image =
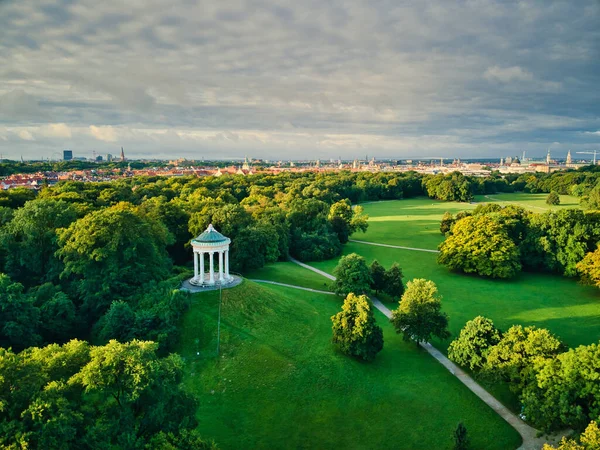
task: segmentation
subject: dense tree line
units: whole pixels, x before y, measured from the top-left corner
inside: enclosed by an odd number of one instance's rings
[[[471,212],[464,212],[454,217],[445,213],[440,228],[448,236],[440,246],[438,262],[454,270],[499,278],[510,278],[518,274],[522,268],[527,270],[556,272],[568,276],[577,275],[578,271],[590,274],[589,278],[593,281],[596,263],[592,256],[585,257],[595,251],[597,243],[600,239],[600,214],[573,209],[567,209],[542,213],[533,213],[515,205],[504,207],[495,204],[480,205]]]
[[[598,381],[598,370],[600,370],[600,347],[596,344],[569,349],[555,336],[546,329],[516,325],[504,332],[496,328],[491,320],[483,317],[477,317],[465,325],[457,339],[450,344],[448,351],[449,358],[458,363],[485,377],[508,382],[511,390],[517,394],[523,406],[523,413],[528,420],[541,429],[547,431],[571,428],[577,431],[583,431],[590,422],[600,418],[600,385]]]
[[[128,343],[120,343],[113,340],[103,346],[91,346],[84,341],[72,340],[63,345],[53,344],[42,348],[34,347],[18,353],[0,347],[0,447],[10,449],[24,448],[79,449],[115,448],[140,449],[212,449],[215,445],[203,441],[194,430],[197,424],[195,416],[197,403],[182,387],[183,361],[177,354],[159,358],[156,343],[134,340]]]

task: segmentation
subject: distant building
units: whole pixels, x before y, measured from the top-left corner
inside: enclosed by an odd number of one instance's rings
[[[569,149],[566,160],[566,164],[568,165],[572,164],[572,159],[571,152]]]
[[[100,155],[98,155],[95,160],[97,162],[101,162],[103,161],[103,157]]]
[[[246,156],[243,164],[241,169],[245,171],[250,171],[251,169],[250,164],[248,160],[247,156]]]
[[[120,159],[122,162],[125,161],[125,156],[124,151],[122,146],[121,150],[121,154]]]
[[[107,154],[106,156],[106,160],[107,162],[111,162],[113,158],[113,155],[111,154]]]
[[[73,159],[73,154],[72,150],[63,150],[63,159],[64,161],[68,161]]]

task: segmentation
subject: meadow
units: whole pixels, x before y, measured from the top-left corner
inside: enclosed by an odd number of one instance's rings
[[[476,398],[431,357],[413,345],[404,343],[384,317],[377,311],[377,320],[384,330],[385,347],[373,363],[364,364],[338,354],[330,344],[331,330],[330,316],[340,309],[341,298],[246,281],[243,286],[224,291],[221,334],[221,355],[215,357],[216,339],[217,293],[198,294],[185,320],[181,352],[191,362],[187,385],[201,396],[200,429],[206,437],[214,438],[223,448],[245,447],[260,448],[338,448],[450,448],[453,429],[459,421],[465,421],[475,448],[517,448],[521,438],[503,420]],[[455,337],[465,322],[480,314],[489,317],[503,330],[516,323],[548,328],[571,347],[600,340],[600,295],[597,289],[578,284],[576,280],[553,275],[524,273],[512,281],[493,280],[453,273],[436,263],[436,253],[399,249],[350,242],[344,246],[344,254],[356,252],[370,261],[376,259],[387,267],[397,261],[403,268],[405,279],[426,278],[435,281],[443,298],[443,308],[450,318],[450,331]],[[439,223],[445,211],[453,212],[475,208],[477,203],[447,203],[422,198],[363,204],[370,218],[368,231],[351,237],[362,241],[435,250],[445,237],[439,232]],[[247,274],[247,278],[265,279],[327,291],[329,282],[321,276],[289,262],[272,264]],[[538,212],[545,206],[543,194],[504,194],[476,200],[518,204]],[[483,383],[498,399],[515,411],[519,410],[518,402],[504,384]],[[333,259],[310,264],[331,274],[339,260]],[[561,208],[576,206],[569,197],[563,195]],[[449,341],[432,343],[445,353]],[[393,310],[398,299],[383,298]]]
[[[452,434],[458,422],[463,421],[468,429],[474,448],[514,449],[521,443],[520,436],[505,422],[432,358],[415,345],[403,342],[383,315],[376,311],[377,320],[384,330],[385,347],[373,363],[362,363],[337,352],[331,343],[331,317],[341,307],[341,299],[332,295],[316,294],[288,288],[245,281],[241,286],[223,291],[220,352],[216,357],[216,335],[219,295],[218,291],[194,295],[192,310],[185,316],[179,352],[188,362],[185,384],[200,397],[199,428],[204,437],[214,439],[221,448],[289,448],[352,449],[364,448],[443,449],[452,447]]]

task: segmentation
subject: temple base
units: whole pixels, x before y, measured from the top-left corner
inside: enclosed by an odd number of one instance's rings
[[[194,277],[189,280],[189,283],[195,286],[216,286],[225,285],[229,284],[235,280],[235,277],[231,275],[228,277],[224,276],[223,282],[217,277],[211,282],[209,273],[205,273],[202,280],[202,275],[197,276],[199,277]]]

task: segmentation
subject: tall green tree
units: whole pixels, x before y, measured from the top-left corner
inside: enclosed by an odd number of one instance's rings
[[[460,422],[455,430],[454,435],[454,445],[453,450],[467,450],[470,448],[470,444],[467,430],[464,424]]]
[[[546,198],[546,204],[551,205],[559,205],[560,203],[560,197],[557,192],[553,191],[551,192],[550,192]]]
[[[381,328],[376,325],[376,320],[374,316],[371,302],[366,295],[357,295],[350,293],[346,298],[342,307],[342,311],[331,317],[333,324],[333,343],[344,353],[357,358],[367,361],[374,359],[376,355],[383,347],[383,332]]]
[[[383,289],[385,293],[393,297],[400,297],[404,294],[405,288],[404,284],[402,280],[404,277],[402,270],[398,264],[399,263],[394,263],[390,268],[386,270],[384,277],[384,287]]]
[[[578,263],[577,263],[576,267],[581,276],[582,282],[586,284],[593,285],[600,288],[600,246],[595,251],[587,253],[585,257]]]
[[[356,253],[352,253],[341,258],[333,273],[336,278],[333,284],[334,290],[338,295],[348,295],[349,293],[362,294],[368,292],[371,285],[371,281],[369,269],[364,258]]]
[[[556,357],[544,359],[539,361],[536,368],[535,379],[526,385],[521,396],[523,404],[523,412],[534,425],[545,431],[571,428],[577,431],[582,431],[590,422],[600,417],[600,384],[598,380],[600,369],[600,347],[596,343],[586,346],[582,346],[557,355]]]
[[[440,339],[447,339],[450,335],[447,329],[448,325],[448,318],[446,314],[441,312],[441,297],[438,293],[436,285],[431,281],[423,279],[415,279],[407,283],[407,288],[399,303],[398,309],[392,311],[392,317],[391,321],[395,328],[397,333],[402,334],[405,341],[413,341],[417,343],[429,341],[434,335]]]
[[[385,277],[386,271],[384,267],[375,259],[371,264],[369,268],[369,272],[371,281],[371,289],[375,291],[377,295],[380,290],[385,290]]]
[[[448,358],[462,366],[468,367],[472,370],[480,370],[484,365],[487,359],[487,355],[490,349],[500,342],[502,334],[494,325],[491,320],[481,316],[477,316],[472,320],[468,321],[460,332],[459,337],[450,343],[448,350]]]
[[[350,202],[347,198],[331,205],[329,212],[328,219],[342,244],[348,242],[349,236],[357,231],[365,232],[368,227],[368,216],[363,214],[363,208],[360,206],[352,207]]]
[[[57,241],[57,229],[68,226],[77,219],[76,211],[70,204],[59,200],[41,198],[29,201],[22,207],[15,211],[12,220],[0,231],[0,244],[5,250],[4,270],[12,277],[20,281],[38,283],[51,280],[59,275],[61,268],[54,254],[58,248]]]
[[[18,351],[30,346],[41,344],[41,338],[39,331],[40,312],[31,299],[24,294],[24,289],[22,284],[14,282],[6,275],[0,273],[0,347],[11,347]]]
[[[452,228],[452,233],[439,247],[438,263],[445,265],[450,269],[457,270],[467,273],[473,273],[494,278],[511,278],[521,271],[520,255],[518,248],[509,237],[504,227],[488,215],[466,217],[457,221]]]
[[[150,281],[164,278],[170,269],[171,263],[166,252],[166,246],[172,242],[170,234],[163,224],[149,220],[140,215],[133,205],[126,203],[120,203],[114,206],[93,212],[71,224],[68,228],[59,230],[59,249],[56,253],[65,265],[61,277],[73,281],[88,313],[93,317],[99,317],[108,307],[112,299],[129,295],[138,287]]]
[[[547,329],[533,327],[523,327],[518,324],[508,329],[497,344],[489,348],[484,366],[485,371],[497,377],[510,381],[513,389],[519,391],[535,374],[535,367],[543,360],[554,357],[565,350],[564,344]]]

